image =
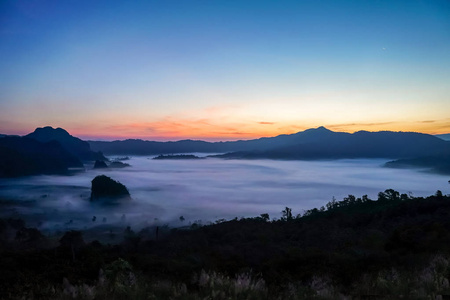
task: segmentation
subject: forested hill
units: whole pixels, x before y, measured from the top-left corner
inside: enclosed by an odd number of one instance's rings
[[[346,298],[359,299],[437,299],[436,295],[450,295],[450,196],[437,191],[435,195],[424,198],[403,194],[390,189],[378,194],[378,199],[372,200],[365,196],[358,198],[351,195],[340,201],[331,201],[324,207],[312,209],[305,212],[294,212],[287,206],[278,217],[262,214],[258,217],[236,219],[228,221],[220,220],[212,225],[203,226],[198,222],[186,227],[172,230],[166,227],[155,228],[146,228],[138,232],[129,227],[114,231],[124,237],[119,245],[97,242],[85,242],[82,231],[69,231],[58,236],[45,237],[36,228],[27,228],[24,223],[17,219],[0,220],[0,265],[4,271],[0,273],[0,298],[15,299],[29,298],[40,299],[66,299],[64,295],[78,293],[89,299],[121,299],[127,296],[136,299],[208,299],[215,295],[215,299],[342,299]],[[111,236],[111,231],[100,228],[101,232]]]
[[[449,153],[444,154],[429,156],[423,156],[415,158],[407,159],[400,159],[393,161],[387,162],[386,165],[387,167],[396,168],[408,168],[427,169],[437,173],[446,174],[450,174],[450,151]]]
[[[140,155],[198,152],[213,153],[229,153],[221,157],[228,158],[262,158],[285,159],[322,159],[345,158],[410,158],[420,156],[432,155],[446,152],[450,152],[450,143],[431,135],[411,132],[392,132],[388,131],[376,132],[361,131],[354,133],[334,132],[323,127],[315,128],[293,134],[245,141],[223,142],[211,142],[187,140],[172,142],[161,142],[137,140],[129,140],[108,142],[100,141],[89,141],[93,150],[102,152],[106,154],[123,155],[129,154]]]

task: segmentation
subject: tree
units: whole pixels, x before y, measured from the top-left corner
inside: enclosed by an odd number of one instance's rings
[[[320,210],[316,208],[312,208],[314,209],[307,210],[304,212],[303,217],[306,217],[314,215],[320,212]]]
[[[409,199],[408,195],[404,193],[400,195],[400,199],[403,201],[405,201]]]
[[[265,213],[263,214],[260,215],[260,216],[263,221],[268,222],[270,219],[269,214]]]
[[[84,239],[83,239],[81,231],[77,231],[73,230],[65,233],[61,239],[60,238],[60,243],[62,247],[71,249],[73,262],[76,259],[75,254],[76,251],[85,245]]]
[[[400,193],[392,189],[388,189],[383,192],[378,193],[378,201],[396,201],[400,200]]]
[[[387,196],[388,200],[392,201],[396,201],[400,200],[400,196],[399,192],[392,189],[388,189],[384,192]]]
[[[333,201],[328,202],[326,205],[326,209],[329,210],[335,209],[338,205],[335,197],[333,195],[332,200]]]
[[[292,209],[288,207],[286,207],[282,212],[282,217],[283,215],[282,220],[284,220],[289,221],[293,219],[292,216]]]
[[[342,205],[345,206],[351,205],[355,203],[356,201],[356,197],[353,195],[349,194],[348,197],[344,197],[343,201],[341,201]]]
[[[368,197],[367,193],[366,195],[363,195],[361,200],[363,204],[364,203],[370,201],[371,201]]]

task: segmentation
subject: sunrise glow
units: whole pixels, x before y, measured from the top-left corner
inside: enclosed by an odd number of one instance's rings
[[[25,1],[6,1],[0,12],[0,134],[25,134],[45,125],[64,128],[73,134],[88,139],[115,139],[138,138],[150,140],[202,139],[207,140],[234,140],[293,133],[309,128],[323,126],[335,131],[383,130],[412,131],[434,134],[450,133],[450,7],[446,1],[409,2],[399,1],[365,2],[343,1],[326,1],[318,5],[305,1],[246,1],[230,4],[225,1],[178,1],[167,3],[149,1],[124,4],[117,1],[107,1],[45,2]]]

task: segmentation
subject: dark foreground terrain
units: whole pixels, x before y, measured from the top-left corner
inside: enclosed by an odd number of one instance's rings
[[[413,197],[390,190],[378,194],[378,200],[349,196],[340,201],[333,201],[323,207],[295,215],[288,206],[281,214],[282,218],[272,219],[266,214],[253,218],[218,221],[214,224],[203,226],[194,223],[187,227],[170,229],[166,226],[145,229],[135,232],[129,227],[123,228],[123,242],[113,245],[96,241],[85,243],[82,232],[72,231],[52,236],[44,236],[37,229],[27,228],[23,221],[16,219],[0,220],[0,298],[5,299],[262,299],[407,299],[442,299],[442,295],[450,295],[450,195],[444,195],[439,191],[434,195],[424,198]]]

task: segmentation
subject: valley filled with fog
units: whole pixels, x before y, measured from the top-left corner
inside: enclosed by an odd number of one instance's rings
[[[289,206],[295,215],[311,208],[323,206],[334,197],[339,200],[350,194],[360,197],[366,194],[372,199],[376,199],[378,192],[391,188],[415,196],[428,196],[440,190],[445,194],[450,193],[450,186],[447,176],[407,169],[394,169],[382,167],[386,160],[361,159],[324,161],[232,160],[226,160],[214,158],[187,160],[154,160],[149,157],[131,157],[127,162],[132,166],[120,169],[93,169],[93,165],[86,165],[86,171],[69,176],[43,175],[0,180],[1,217],[23,218],[29,226],[35,226],[44,231],[80,229],[111,225],[129,225],[135,228],[156,225],[184,226],[200,221],[204,224],[221,219],[231,219],[237,217],[253,217],[267,212],[271,218],[280,218],[282,209]],[[119,205],[106,206],[90,202],[91,182],[94,177],[103,174],[124,184],[128,189],[133,200],[124,202]]]

